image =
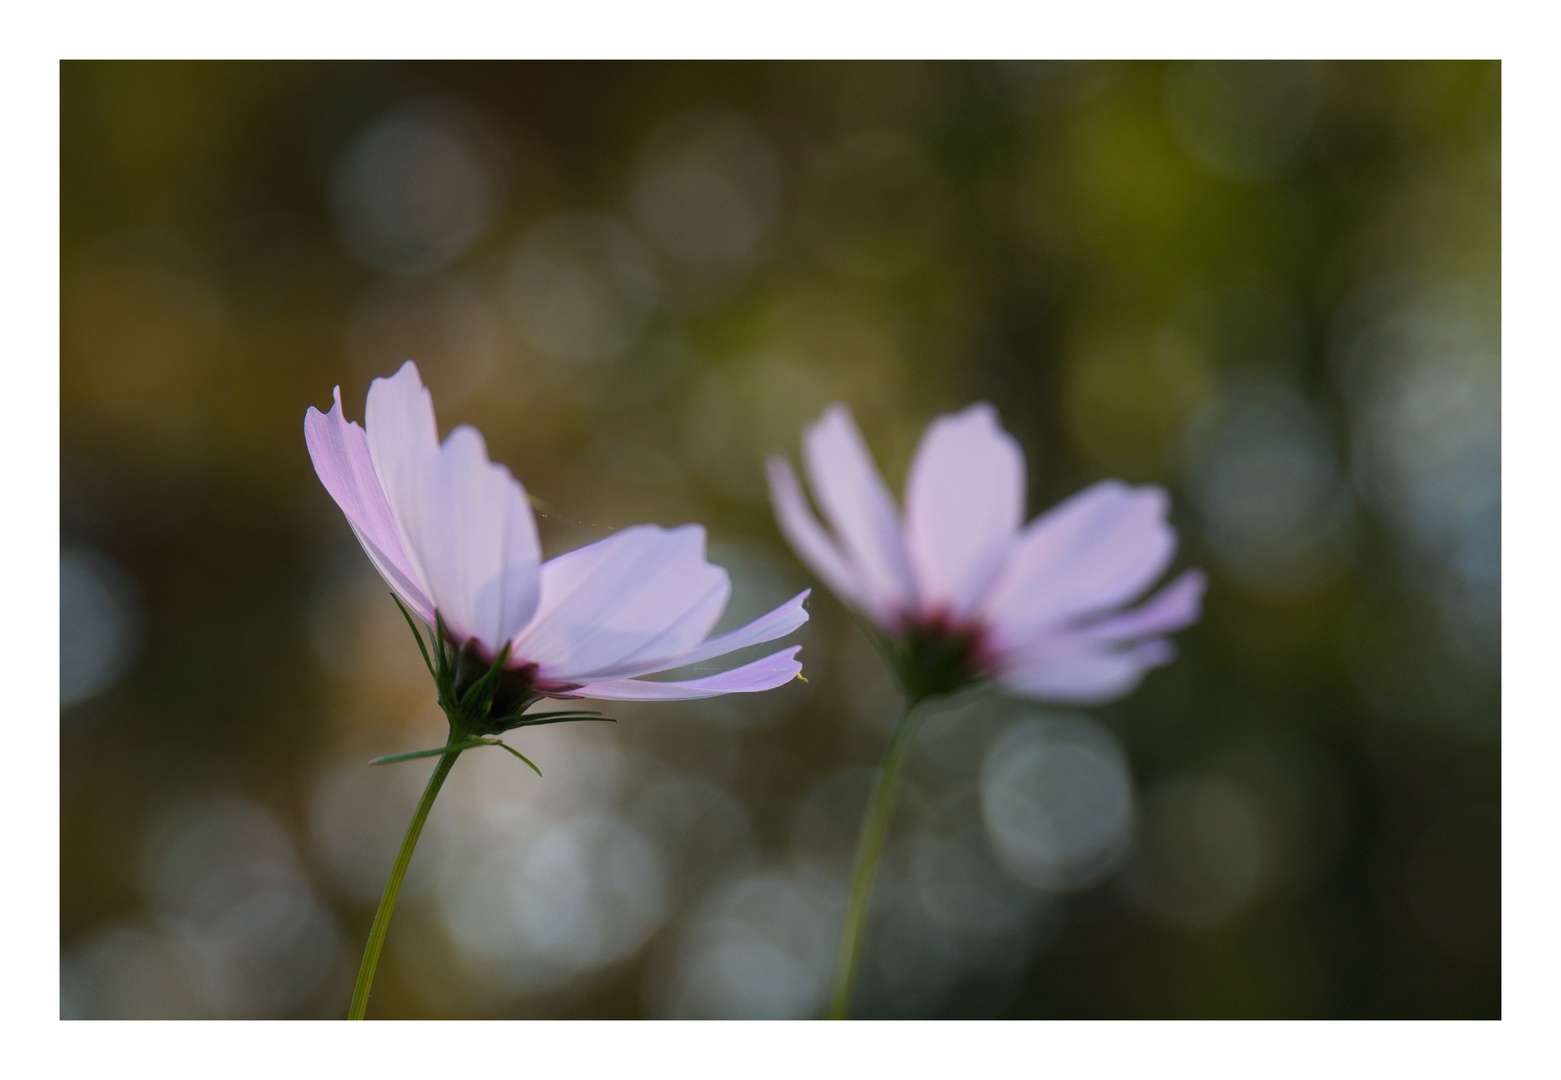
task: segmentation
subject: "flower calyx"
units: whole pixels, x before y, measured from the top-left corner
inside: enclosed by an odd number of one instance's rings
[[[567,710],[527,714],[526,709],[550,694],[537,689],[535,664],[508,668],[508,643],[490,661],[471,643],[458,644],[451,640],[437,611],[427,643],[404,603],[393,596],[415,638],[437,690],[437,699],[450,724],[450,748],[481,745],[500,745],[514,754],[514,750],[491,737],[519,728],[579,720],[616,721],[593,710]],[[424,755],[421,751],[408,755],[390,755],[395,760]]]
[[[913,705],[929,698],[952,694],[978,683],[989,675],[983,656],[980,628],[956,625],[943,618],[906,621],[892,637],[868,619],[858,615],[857,621],[892,671],[908,703]]]
[[[978,634],[971,630],[951,627],[939,621],[912,626],[899,642],[895,662],[896,672],[909,700],[913,702],[953,693],[970,685],[983,677],[979,661]]]

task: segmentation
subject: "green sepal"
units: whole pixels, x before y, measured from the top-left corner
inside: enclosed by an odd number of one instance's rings
[[[451,663],[445,651],[445,637],[442,619],[442,615],[435,609],[435,622],[434,643],[438,660],[438,665],[435,674],[436,684],[442,688],[449,684],[451,669]]]
[[[411,614],[399,597],[392,593],[392,597],[402,614],[413,634],[431,677],[435,678],[437,683],[438,678],[421,634],[417,628]]]
[[[455,743],[451,743],[444,746],[383,756],[369,761],[370,766],[393,763],[427,757],[439,756],[451,751],[459,752],[479,746],[488,744],[486,740],[474,738]]]
[[[539,767],[527,757],[497,738],[475,737],[460,742],[452,743],[442,747],[406,752],[379,757],[370,761],[369,765],[381,765],[428,757],[441,756],[450,752],[460,752],[482,746],[494,746],[504,749],[530,767],[540,778],[541,774]]]
[[[484,740],[484,745],[490,745],[497,746],[509,752],[530,767],[539,777],[542,775],[539,768],[527,757],[505,743],[496,739],[491,740]]]
[[[486,673],[470,686],[460,698],[460,708],[470,715],[482,715],[487,712],[497,685],[498,679],[509,653],[510,644],[506,643],[500,650]]]
[[[929,698],[957,693],[977,683],[982,674],[970,668],[971,635],[967,634],[949,634],[912,629],[900,639],[892,638],[862,613],[851,608],[851,614],[892,673],[907,701],[913,704]]]
[[[537,726],[562,722],[587,721],[617,722],[615,718],[607,717],[595,711],[560,711],[522,715],[515,715],[498,719],[491,722],[496,731],[506,731],[529,726]]]

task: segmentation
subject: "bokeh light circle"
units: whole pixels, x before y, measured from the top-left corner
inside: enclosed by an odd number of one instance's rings
[[[1057,715],[1019,720],[990,747],[981,775],[981,796],[984,819],[996,853],[1010,874],[1034,888],[1050,890],[1076,889],[1095,882],[1112,869],[1124,851],[1132,821],[1133,791],[1125,759],[1114,739],[1102,727],[1082,717]]]

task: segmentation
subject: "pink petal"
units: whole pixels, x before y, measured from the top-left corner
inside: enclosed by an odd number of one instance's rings
[[[348,519],[351,528],[376,569],[408,607],[431,624],[434,617],[433,606],[422,589],[404,549],[399,532],[373,466],[363,429],[345,420],[339,387],[335,388],[333,408],[325,415],[312,407],[307,410],[305,424],[306,444],[321,482]]]
[[[516,641],[525,640],[545,624],[598,569],[615,555],[621,545],[635,542],[641,533],[657,527],[642,525],[624,529],[602,540],[571,551],[547,561],[541,567],[540,596],[538,608],[525,635]]]
[[[534,519],[523,489],[504,466],[489,462],[481,434],[465,425],[456,429],[442,446],[407,460],[403,466],[408,475],[401,484],[401,521],[412,554],[444,623],[458,640],[475,639],[490,655],[528,623],[537,607],[540,549]]]
[[[1161,573],[1175,550],[1175,534],[1165,520],[1168,498],[1163,490],[1150,484],[1134,489],[1118,481],[1102,481],[1064,501],[1032,522],[1015,542],[1007,562],[981,606],[1001,649],[1081,616],[1107,611],[1134,598]]]
[[[571,691],[569,696],[607,700],[684,700],[708,697],[737,692],[756,692],[776,688],[794,679],[801,673],[801,665],[794,659],[801,646],[793,646],[747,665],[716,675],[694,680],[678,682],[652,682],[635,679],[625,679],[588,684]]]
[[[694,649],[657,668],[639,672],[641,674],[699,663],[726,655],[739,649],[777,639],[798,629],[808,620],[809,616],[803,605],[812,590],[804,590],[789,601],[746,625],[705,641]]]
[[[685,654],[702,640],[720,615],[729,589],[725,571],[704,561],[704,529],[694,524],[671,530],[645,525],[626,529],[602,541],[547,562],[541,570],[541,600],[536,618],[515,641],[511,655],[539,665],[541,677],[558,682],[584,682],[632,664],[631,657],[658,664],[662,657]]]
[[[1004,687],[1021,696],[1054,702],[1085,705],[1104,703],[1122,697],[1136,688],[1149,668],[1166,664],[1174,657],[1174,648],[1169,642],[1157,639],[1126,650],[1091,649],[1076,639],[1060,639],[1050,648],[1038,650],[1027,658],[1010,662],[999,669],[998,680]]]
[[[872,459],[848,409],[842,404],[828,406],[820,420],[804,433],[804,460],[814,497],[857,572],[856,576],[880,622],[890,623],[901,613],[915,608],[915,592],[894,502]]]
[[[662,618],[671,617],[681,606],[684,611],[637,646],[610,660],[604,660],[592,670],[572,672],[564,681],[575,682],[631,677],[682,665],[679,658],[704,636],[719,618],[726,605],[731,590],[728,576],[721,567],[710,566],[708,571],[701,572],[694,578],[705,586],[702,593],[683,594],[681,585],[677,594],[662,594],[667,600]],[[625,636],[624,647],[634,645],[633,640]]]
[[[1147,601],[1131,610],[1104,618],[1079,630],[1096,641],[1120,642],[1166,634],[1185,628],[1198,620],[1201,615],[1203,595],[1207,585],[1207,577],[1201,570],[1193,569],[1182,574]]]
[[[1025,498],[1025,463],[1019,444],[999,426],[996,412],[990,404],[978,403],[958,413],[937,418],[923,436],[909,470],[905,497],[906,547],[915,574],[923,613],[930,616],[941,610],[961,620],[995,578],[1022,521]]]
[[[439,444],[431,395],[423,385],[415,363],[408,359],[393,377],[373,379],[367,396],[365,418],[369,452],[392,513],[400,529],[403,543],[410,552],[411,546],[406,530],[406,516],[415,493],[417,462],[423,455],[437,451]]]
[[[781,532],[798,556],[843,602],[871,614],[871,607],[852,567],[813,516],[801,487],[788,462],[780,456],[772,456],[765,462],[772,503]]]

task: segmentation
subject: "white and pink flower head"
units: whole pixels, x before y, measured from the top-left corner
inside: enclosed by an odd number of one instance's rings
[[[1170,662],[1175,648],[1165,636],[1198,620],[1206,580],[1201,571],[1189,569],[1140,606],[1124,610],[1164,573],[1176,549],[1176,534],[1166,520],[1169,498],[1158,486],[1099,481],[1023,526],[1026,491],[1025,462],[1018,443],[1000,427],[994,407],[983,402],[935,420],[926,431],[910,465],[902,514],[872,460],[847,407],[833,404],[803,436],[804,463],[814,498],[833,535],[818,522],[789,463],[778,455],[767,462],[772,499],[781,531],[800,557],[832,590],[881,632],[911,702],[989,677],[1024,697],[1083,704],[1105,702],[1134,690],[1147,669]]]
[[[630,527],[598,542],[543,562],[533,514],[523,487],[503,466],[489,461],[482,436],[463,425],[439,443],[432,400],[410,360],[392,377],[372,381],[363,428],[344,419],[339,387],[329,414],[310,408],[305,419],[306,442],[320,480],[346,516],[369,559],[404,605],[434,628],[451,647],[454,688],[459,692],[499,661],[492,715],[518,710],[539,697],[675,700],[772,689],[800,674],[796,645],[721,674],[683,681],[646,681],[645,676],[710,660],[784,636],[804,624],[806,591],[739,630],[708,638],[731,593],[727,573],[705,559],[705,531],[696,524],[667,530],[650,524]]]

